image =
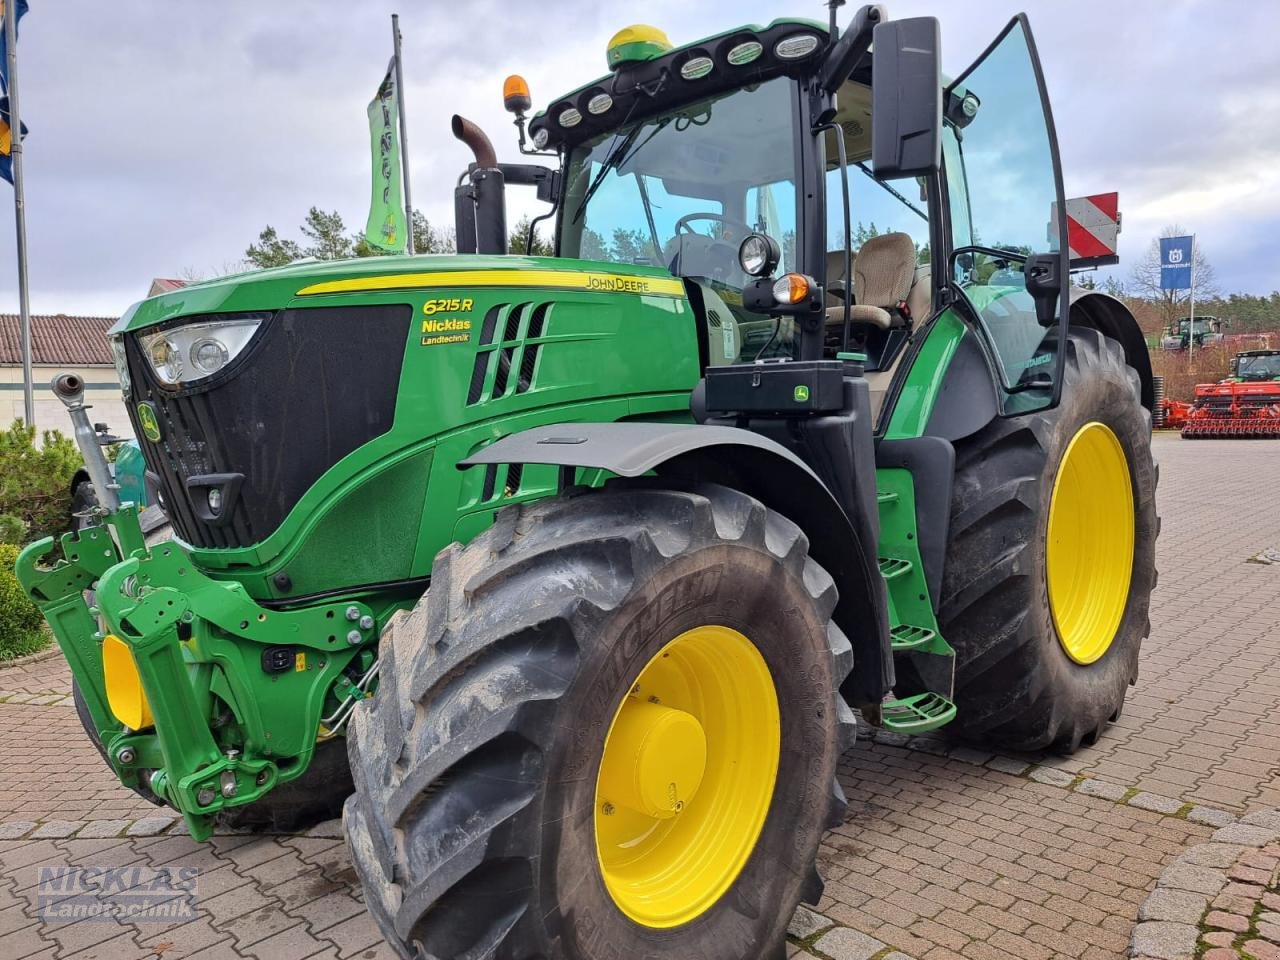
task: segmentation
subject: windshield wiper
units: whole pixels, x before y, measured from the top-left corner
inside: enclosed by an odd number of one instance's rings
[[[885,182],[877,178],[874,173],[861,162],[857,162],[855,166],[912,211],[928,223],[928,215],[924,212],[920,210],[913,204],[900,192]]]
[[[573,218],[574,224],[580,219],[588,202],[602,184],[605,176],[612,169],[620,170],[628,162],[635,157],[647,143],[672,121],[668,116],[657,123],[647,137],[632,149],[631,147],[644,125],[638,123],[607,156],[586,192]]]

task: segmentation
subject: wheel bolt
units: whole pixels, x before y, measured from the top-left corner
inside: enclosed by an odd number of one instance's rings
[[[359,625],[362,630],[371,630],[375,624],[374,618],[370,615],[363,615],[359,621]]]
[[[605,802],[601,809],[602,814],[606,816],[610,816],[614,815],[615,811],[614,805],[608,802]]]
[[[354,605],[350,605],[346,610],[345,615],[349,621],[354,622],[358,621],[361,615],[359,608]]]
[[[359,645],[363,640],[363,634],[358,630],[351,630],[347,636],[347,640],[350,645]]]

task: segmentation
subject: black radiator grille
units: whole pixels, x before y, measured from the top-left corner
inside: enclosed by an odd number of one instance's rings
[[[272,533],[315,480],[340,458],[391,428],[412,308],[406,304],[365,307],[331,307],[280,311],[265,323],[245,352],[225,371],[191,387],[174,388],[161,385],[143,356],[136,334],[126,337],[126,346],[133,388],[129,411],[150,470],[156,475],[170,519],[181,539],[202,549],[250,546]],[[211,474],[239,474],[245,478],[218,522],[207,522],[198,514],[186,481]],[[151,402],[162,434],[158,443],[145,439],[136,411],[140,402]],[[184,317],[182,323],[214,317]]]

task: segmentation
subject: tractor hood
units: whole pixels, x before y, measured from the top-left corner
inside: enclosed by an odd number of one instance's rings
[[[304,261],[277,268],[234,274],[191,285],[133,304],[110,331],[112,336],[195,315],[276,310],[290,304],[295,297],[318,298],[325,294],[459,287],[478,282],[492,286],[574,289],[683,295],[683,286],[662,269],[646,266],[543,257],[444,254],[416,256],[388,256],[329,261]]]

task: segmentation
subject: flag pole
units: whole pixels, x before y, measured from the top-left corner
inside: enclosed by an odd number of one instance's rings
[[[411,190],[408,158],[407,135],[401,53],[401,35],[398,24],[398,14],[392,14],[393,42],[395,69],[395,84],[399,122],[400,146],[400,158],[406,216],[406,252],[411,255],[415,253],[413,231]]]
[[[1189,317],[1188,368],[1192,369],[1192,360],[1194,351],[1195,289],[1196,261],[1196,234],[1192,233],[1191,256],[1190,291]]]
[[[19,300],[21,353],[23,373],[24,412],[26,424],[31,427],[35,423],[31,345],[31,329],[27,269],[27,255],[20,110],[17,75],[16,30],[17,4],[12,0],[4,3],[4,26],[6,42],[8,76],[7,95],[9,99],[11,134],[11,167],[13,177]]]

